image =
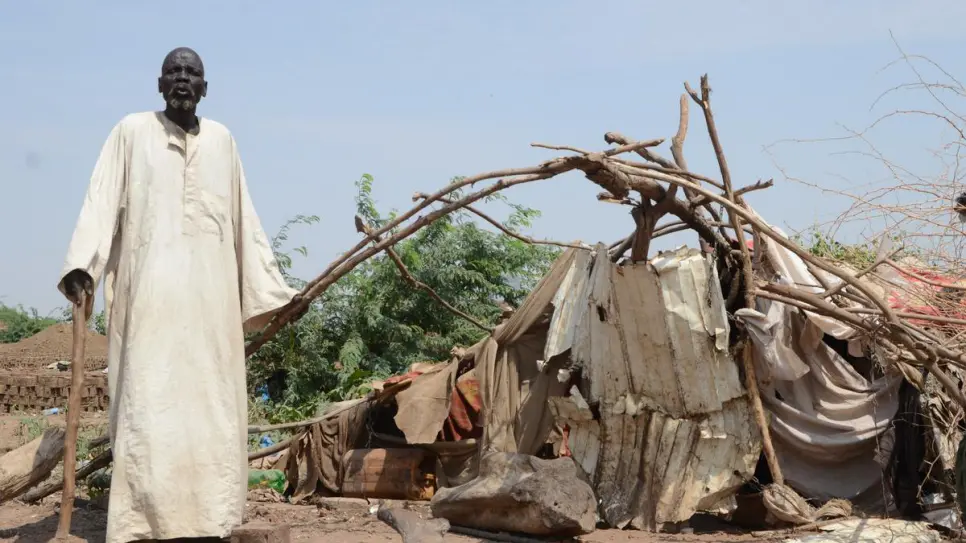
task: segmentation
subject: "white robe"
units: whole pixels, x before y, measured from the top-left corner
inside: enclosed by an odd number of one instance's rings
[[[110,431],[114,460],[109,506],[107,543],[182,537],[226,536],[242,522],[247,488],[247,404],[243,327],[258,328],[296,294],[284,281],[250,199],[234,138],[222,124],[202,118],[198,136],[187,134],[160,113],[146,112],[127,116],[113,128],[99,156],[67,254],[59,286],[63,292],[63,277],[72,269],[83,269],[98,283],[104,278],[109,344]]]

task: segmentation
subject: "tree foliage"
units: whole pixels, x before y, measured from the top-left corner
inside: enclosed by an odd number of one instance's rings
[[[854,243],[844,243],[837,240],[829,234],[817,228],[813,228],[792,236],[791,239],[817,257],[846,264],[858,269],[864,269],[875,263],[879,255],[880,244],[887,243],[891,247],[899,250],[891,256],[895,259],[907,256],[919,257],[921,253],[914,248],[909,248],[903,243],[904,237],[898,234],[890,235],[888,238]]]
[[[22,306],[12,307],[0,304],[0,339],[0,343],[14,343],[38,333],[48,327],[59,322],[57,318],[46,316],[41,316],[35,308],[26,309]]]
[[[273,403],[288,406],[290,418],[307,414],[294,408],[355,397],[366,390],[370,381],[403,371],[414,362],[447,359],[452,346],[469,346],[482,338],[485,332],[441,307],[436,301],[407,283],[391,260],[383,253],[365,262],[330,287],[298,322],[287,327],[255,354],[249,364],[249,387],[254,391],[266,385]],[[493,324],[500,315],[500,301],[517,307],[547,270],[559,251],[552,247],[530,245],[505,234],[480,227],[469,212],[462,211],[437,220],[394,248],[414,277],[429,286],[452,305],[486,323]],[[372,196],[373,178],[365,174],[357,183],[357,214],[374,227],[384,226],[395,214],[385,217],[379,214]],[[281,268],[292,285],[300,288],[305,282],[290,275],[291,256],[284,248],[291,226],[316,223],[317,217],[298,216],[285,224],[272,242]],[[508,202],[499,196],[512,209],[505,226],[516,229],[529,227],[540,212]],[[294,250],[305,255],[304,247]]]

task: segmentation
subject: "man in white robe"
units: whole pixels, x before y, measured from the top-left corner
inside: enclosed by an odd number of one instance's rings
[[[114,461],[108,513],[107,543],[120,543],[145,539],[224,538],[242,522],[247,490],[247,401],[243,327],[258,328],[297,296],[283,279],[251,201],[235,141],[223,124],[197,117],[194,109],[207,90],[202,61],[191,49],[178,48],[165,57],[158,87],[166,102],[166,111],[131,114],[114,126],[98,158],[66,258],[58,288],[75,304],[83,290],[91,300],[97,284],[104,278],[109,344],[110,432]]]

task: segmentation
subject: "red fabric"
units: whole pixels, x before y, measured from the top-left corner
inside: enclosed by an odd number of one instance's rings
[[[482,402],[479,393],[479,383],[478,379],[465,377],[458,380],[452,394],[450,413],[440,434],[440,439],[444,441],[459,441],[471,438],[479,438],[482,434],[482,428],[479,423],[479,419],[482,406]]]
[[[479,383],[478,379],[465,376],[457,379],[456,384],[452,392],[450,412],[437,438],[442,441],[459,441],[472,438],[478,438],[482,436],[482,428],[479,421],[482,408],[482,402],[479,392]],[[423,372],[413,371],[405,374],[390,377],[384,381],[384,387],[419,377]]]
[[[959,319],[966,319],[966,306],[961,300],[957,311],[941,311],[935,307],[923,304],[922,298],[927,297],[929,292],[938,293],[942,291],[942,287],[924,282],[918,278],[899,270],[901,277],[910,284],[912,292],[905,292],[899,289],[895,289],[890,293],[888,302],[892,309],[904,312]],[[909,271],[933,283],[952,286],[957,284],[955,280],[929,270],[919,269],[909,269]],[[936,322],[924,321],[909,320],[917,324],[936,326]],[[943,324],[947,326],[964,329],[964,325],[955,325]]]

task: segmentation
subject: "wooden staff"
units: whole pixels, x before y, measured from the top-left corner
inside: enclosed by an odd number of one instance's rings
[[[75,495],[77,437],[80,419],[82,390],[84,378],[86,331],[87,319],[90,313],[87,293],[82,290],[78,293],[78,303],[74,304],[72,309],[73,319],[72,336],[71,385],[69,393],[64,459],[64,479],[58,528],[56,534],[57,539],[66,539],[69,535]]]

